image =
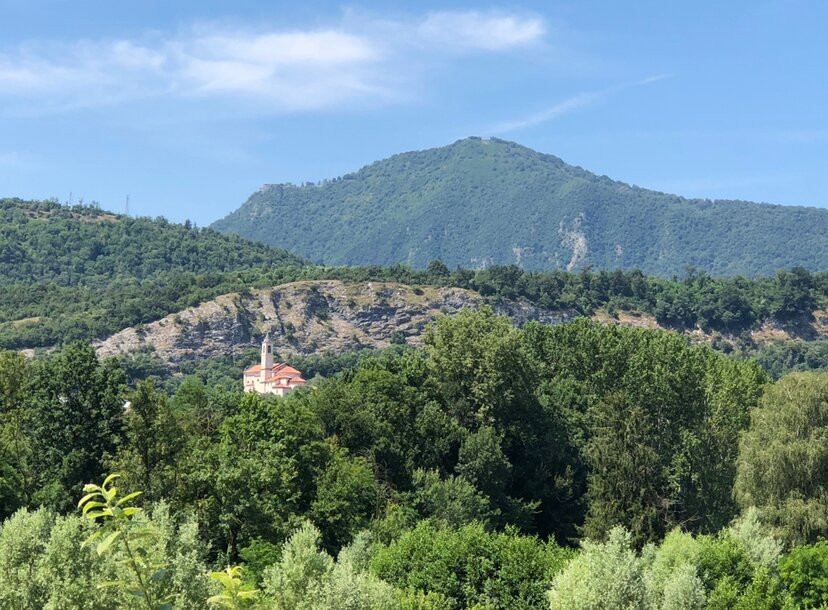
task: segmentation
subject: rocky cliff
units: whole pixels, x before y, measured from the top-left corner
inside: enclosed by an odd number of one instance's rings
[[[258,345],[264,333],[269,332],[279,354],[307,354],[365,347],[381,348],[404,338],[407,343],[417,344],[426,325],[441,315],[455,313],[464,308],[479,308],[485,301],[478,293],[456,288],[415,287],[392,283],[371,282],[351,284],[338,281],[303,281],[263,289],[225,295],[143,326],[128,328],[97,344],[98,353],[101,357],[150,351],[172,366],[182,361],[237,353]],[[552,324],[565,322],[575,317],[575,311],[554,311],[519,302],[506,302],[493,306],[496,313],[510,316],[518,326],[534,320]]]
[[[420,287],[378,282],[352,283],[328,280],[294,282],[270,288],[228,294],[145,325],[125,329],[96,344],[100,357],[151,352],[174,369],[181,362],[236,354],[257,346],[266,332],[271,334],[275,349],[280,355],[338,352],[360,348],[382,348],[398,340],[417,345],[425,327],[440,315],[451,314],[465,308],[478,308],[486,302],[479,293],[458,288]],[[818,310],[811,319],[786,322],[767,320],[748,334],[758,347],[776,340],[828,340],[828,311]],[[534,320],[549,324],[565,323],[578,315],[573,310],[549,310],[521,301],[505,301],[492,305],[496,313],[508,316],[519,326]],[[604,323],[649,328],[660,328],[654,317],[645,313],[621,311],[611,316],[604,311],[597,311],[592,318]],[[740,338],[734,335],[704,332],[697,328],[684,330],[684,334],[693,342],[713,344],[726,351],[735,347]]]

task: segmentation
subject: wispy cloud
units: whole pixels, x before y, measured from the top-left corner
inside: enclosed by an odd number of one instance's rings
[[[579,93],[542,110],[516,119],[504,121],[492,126],[485,132],[493,134],[500,134],[527,128],[550,121],[562,116],[602,101],[626,89],[651,84],[669,78],[670,75],[662,74],[650,76],[641,80],[633,81],[595,91]]]
[[[494,51],[532,44],[540,41],[546,33],[546,26],[543,20],[538,17],[513,15],[508,13],[471,11],[457,12],[441,11],[428,14],[418,28],[418,33],[426,42],[439,44],[457,50],[479,50]]]
[[[0,105],[42,109],[51,110],[97,105],[155,96],[173,96],[181,98],[233,98],[266,106],[271,111],[314,110],[351,103],[385,103],[401,99],[407,81],[417,70],[414,64],[438,60],[442,56],[459,53],[495,53],[539,43],[547,32],[542,18],[504,12],[440,11],[393,21],[364,19],[357,23],[345,20],[328,28],[312,29],[271,30],[260,28],[228,28],[218,25],[196,26],[182,33],[157,35],[131,40],[86,40],[67,43],[30,43],[0,52]]]

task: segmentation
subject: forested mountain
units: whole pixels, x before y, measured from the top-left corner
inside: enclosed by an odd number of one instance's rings
[[[692,200],[633,186],[568,165],[561,160],[505,140],[468,138],[445,147],[396,155],[334,180],[304,185],[266,185],[241,207],[211,227],[288,249],[312,260],[329,264],[408,264],[419,268],[438,258],[449,265],[476,268],[490,264],[518,264],[528,269],[637,268],[647,273],[665,276],[682,273],[689,265],[716,275],[769,275],[784,267],[803,266],[812,270],[828,269],[828,210],[733,201]]]

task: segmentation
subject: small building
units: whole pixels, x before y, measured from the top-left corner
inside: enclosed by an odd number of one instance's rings
[[[260,363],[250,367],[244,371],[243,378],[244,392],[256,392],[262,394],[273,394],[284,397],[297,387],[304,385],[306,381],[298,370],[285,363],[274,363],[272,346],[268,333],[264,338],[261,348],[261,356]]]

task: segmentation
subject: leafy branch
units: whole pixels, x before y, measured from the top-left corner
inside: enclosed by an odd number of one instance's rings
[[[172,596],[161,597],[152,590],[164,579],[168,572],[164,565],[153,561],[148,546],[157,537],[157,533],[143,522],[133,518],[143,513],[142,509],[129,504],[143,492],[132,492],[118,499],[118,488],[112,484],[121,475],[109,474],[101,485],[88,484],[84,486],[85,494],[77,504],[83,515],[97,526],[96,531],[84,542],[83,547],[97,542],[95,550],[98,557],[111,556],[117,565],[126,565],[134,576],[134,580],[123,579],[102,583],[99,587],[118,587],[143,600],[148,610],[172,610]]]
[[[217,595],[211,597],[207,600],[209,604],[219,606],[233,610],[240,610],[248,605],[247,604],[255,599],[260,590],[247,588],[243,583],[241,576],[242,572],[241,566],[228,566],[224,572],[212,572],[209,574],[210,578],[219,582],[223,587],[223,592]]]

